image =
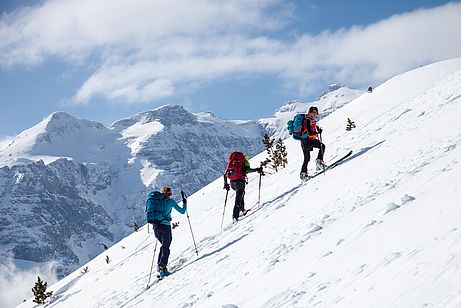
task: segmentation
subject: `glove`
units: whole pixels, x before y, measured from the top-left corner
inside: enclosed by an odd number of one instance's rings
[[[261,167],[259,167],[255,169],[258,173],[262,174],[263,172],[263,168]]]
[[[317,127],[317,132],[320,134],[322,134],[323,130],[321,127]]]
[[[187,197],[184,191],[181,191],[182,200],[183,204],[187,204]]]
[[[228,192],[230,189],[230,185],[227,183],[225,183],[223,189],[226,189]]]

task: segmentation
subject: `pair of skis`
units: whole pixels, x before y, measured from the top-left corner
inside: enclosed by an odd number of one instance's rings
[[[343,161],[352,155],[353,151],[351,149],[347,154],[340,158],[335,161],[326,167],[322,170],[311,176],[309,176],[302,182],[305,182],[320,175],[325,173],[328,170],[332,169],[337,166]]]

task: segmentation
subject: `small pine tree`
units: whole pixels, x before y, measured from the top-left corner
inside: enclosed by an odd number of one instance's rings
[[[47,292],[46,293],[47,286],[47,282],[42,281],[39,276],[37,280],[37,281],[32,289],[35,299],[32,301],[38,304],[44,304],[47,298],[52,296],[53,291]]]
[[[179,222],[173,222],[172,225],[172,229],[174,229],[178,227],[179,227]]]
[[[133,226],[136,233],[140,228],[135,221]]]
[[[267,158],[263,161],[260,164],[261,167],[265,167],[272,162],[271,158],[272,154],[272,150],[274,142],[274,139],[272,139],[268,136],[267,132],[266,134],[264,134],[262,141],[265,146],[266,151],[269,157]]]
[[[87,266],[83,268],[80,273],[83,275],[84,274],[88,273],[89,271],[89,267]]]
[[[287,163],[287,155],[286,148],[284,144],[282,139],[280,137],[277,141],[273,138],[271,139],[266,133],[264,136],[262,141],[265,146],[267,153],[269,157],[265,159],[265,160],[261,162],[261,167],[265,167],[269,164],[271,164],[271,167],[277,172],[280,167],[284,168]]]
[[[108,265],[110,261],[110,259],[108,255],[107,256],[106,254],[106,259],[105,260]]]
[[[347,118],[347,124],[346,131],[350,131],[354,128],[356,128],[355,122],[351,121],[351,119],[349,118]]]
[[[283,167],[281,168],[285,168],[287,163],[288,163],[286,146],[285,146],[283,141],[280,137],[277,141],[276,145],[277,161],[277,165]]]

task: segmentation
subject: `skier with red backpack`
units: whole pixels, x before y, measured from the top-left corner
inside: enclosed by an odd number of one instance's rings
[[[305,181],[309,179],[307,168],[308,163],[310,160],[310,152],[315,148],[319,149],[316,161],[317,171],[327,167],[326,166],[323,159],[326,146],[318,139],[322,132],[322,128],[317,125],[317,121],[319,113],[317,107],[311,106],[309,109],[308,114],[297,114],[294,119],[287,122],[289,134],[293,136],[294,139],[301,141],[301,147],[303,151],[304,159],[301,169],[300,176],[301,180]]]
[[[262,174],[263,172],[262,167],[255,168],[251,168],[248,160],[248,156],[243,153],[239,152],[234,152],[230,154],[224,175],[224,187],[228,192],[231,188],[236,192],[235,203],[233,211],[233,217],[234,221],[238,221],[239,216],[241,211],[244,216],[247,212],[244,207],[244,203],[245,187],[247,183],[247,173],[256,172]],[[227,179],[231,180],[229,186]]]

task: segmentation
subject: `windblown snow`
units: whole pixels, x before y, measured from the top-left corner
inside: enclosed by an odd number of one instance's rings
[[[342,164],[303,184],[298,179],[303,156],[299,143],[291,139],[286,140],[289,165],[276,173],[272,171],[262,178],[261,200],[258,204],[258,174],[250,174],[246,192],[246,207],[251,209],[248,215],[235,225],[230,222],[234,196],[231,192],[225,209],[224,228],[220,228],[224,207],[223,180],[219,178],[190,197],[188,203],[190,221],[199,254],[196,255],[187,216],[176,214],[172,221],[179,221],[179,227],[174,229],[169,267],[175,273],[161,281],[151,280],[151,287],[146,290],[156,240],[146,226],[122,240],[88,263],[88,272],[82,275],[81,268],[48,288],[55,293],[47,307],[459,307],[461,303],[461,212],[459,197],[461,190],[461,57],[423,67],[395,77],[334,112],[319,123],[323,128],[327,163],[353,149],[353,155]],[[254,167],[267,155],[263,152],[250,161]],[[347,117],[356,123],[356,128],[346,132]],[[31,298],[20,307],[34,307]],[[311,161],[309,173],[315,172]],[[128,139],[131,131],[125,131]]]

